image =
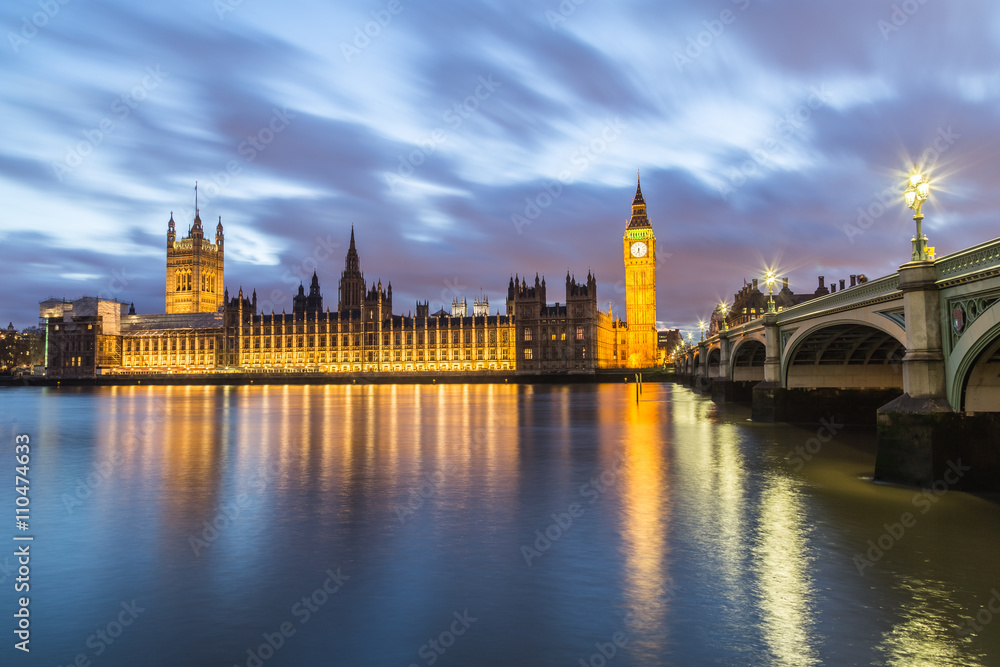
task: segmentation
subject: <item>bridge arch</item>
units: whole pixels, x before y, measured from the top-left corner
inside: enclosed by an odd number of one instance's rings
[[[760,382],[764,380],[764,362],[766,355],[766,349],[762,334],[748,337],[735,341],[731,354],[730,364],[732,365],[732,381],[753,381]]]
[[[900,331],[893,331],[890,321],[886,320],[887,325],[870,321],[838,319],[816,323],[810,327],[793,333],[786,343],[781,362],[782,385],[788,388],[894,388],[903,389],[902,360],[905,353],[905,336]]]
[[[948,380],[948,399],[952,407],[957,410],[975,412],[1000,412],[1000,344],[1000,300],[985,311],[967,327],[957,342],[946,366],[946,376]],[[951,335],[946,329],[945,336]]]

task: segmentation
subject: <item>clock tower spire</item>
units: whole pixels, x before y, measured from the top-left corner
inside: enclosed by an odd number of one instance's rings
[[[632,368],[645,368],[655,364],[657,343],[656,324],[656,284],[655,280],[656,258],[656,239],[646,211],[646,204],[641,191],[641,184],[637,174],[637,188],[632,204],[632,214],[627,225],[623,239],[624,260],[626,280],[626,318],[627,322],[626,347],[619,356],[620,364]]]

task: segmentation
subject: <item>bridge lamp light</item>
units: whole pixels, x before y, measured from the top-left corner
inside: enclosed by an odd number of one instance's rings
[[[688,332],[688,341],[689,345],[693,346],[693,334],[692,332]]]
[[[705,336],[706,322],[703,320],[699,320],[700,338],[701,342],[705,340]]]
[[[764,280],[768,287],[768,292],[769,296],[768,303],[768,313],[771,314],[776,313],[775,302],[773,298],[773,289],[776,279],[775,271],[767,269]]]
[[[722,330],[727,330],[728,326],[726,317],[728,310],[728,304],[724,301],[719,303],[718,309],[721,315],[721,324]]]
[[[915,163],[913,170],[908,177],[907,187],[904,193],[904,198],[907,206],[915,212],[913,218],[916,224],[916,234],[912,240],[912,261],[924,261],[928,259],[927,246],[927,238],[922,232],[922,221],[924,217],[921,211],[922,205],[928,198],[930,189],[928,178],[918,170]]]

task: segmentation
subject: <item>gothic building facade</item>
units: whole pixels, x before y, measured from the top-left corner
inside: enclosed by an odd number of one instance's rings
[[[166,314],[216,312],[223,304],[222,293],[224,289],[224,234],[220,216],[216,229],[215,242],[205,238],[200,215],[196,206],[193,223],[186,236],[178,240],[172,211],[168,223],[165,298],[165,310]]]
[[[623,237],[623,248],[625,271],[627,342],[623,365],[634,368],[646,368],[656,363],[657,353],[656,308],[656,239],[646,212],[646,206],[641,190],[641,184],[637,182],[637,188],[632,205],[632,213]]]
[[[504,314],[490,314],[488,298],[475,298],[471,315],[466,300],[453,300],[451,312],[429,312],[429,302],[416,302],[415,314],[395,314],[391,284],[366,283],[353,229],[338,286],[336,311],[325,307],[319,276],[314,272],[307,291],[303,284],[291,299],[291,312],[259,312],[256,291],[246,296],[241,287],[232,299],[224,286],[223,230],[220,217],[214,244],[205,239],[198,208],[187,236],[178,241],[172,213],[167,225],[166,314],[138,315],[124,303],[98,299],[48,300],[39,308],[48,330],[48,375],[55,377],[91,377],[108,374],[323,372],[327,373],[458,372],[593,373],[596,369],[651,366],[656,360],[655,301],[655,237],[646,215],[641,190],[637,188],[624,238],[627,322],[598,310],[596,277],[590,272],[582,283],[567,272],[564,301],[548,303],[545,279],[536,275],[533,284],[518,276],[510,277]]]

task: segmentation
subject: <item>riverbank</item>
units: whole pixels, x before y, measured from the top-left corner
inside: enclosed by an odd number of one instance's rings
[[[522,374],[495,371],[390,373],[245,373],[177,374],[140,374],[99,376],[94,378],[71,378],[59,379],[40,376],[26,376],[22,378],[0,377],[0,386],[59,386],[210,385],[214,386],[264,384],[271,385],[383,384],[558,384],[634,382],[637,371],[630,369],[609,369],[594,373]],[[648,369],[641,372],[643,382],[673,382],[673,370]]]

